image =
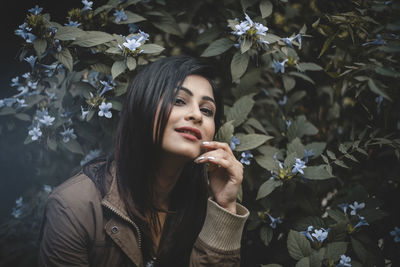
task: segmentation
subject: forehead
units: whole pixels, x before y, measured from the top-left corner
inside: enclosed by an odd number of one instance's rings
[[[182,84],[182,87],[189,89],[192,92],[193,96],[207,96],[213,98],[214,98],[213,90],[211,85],[209,81],[205,78],[201,76],[197,75],[188,75]]]

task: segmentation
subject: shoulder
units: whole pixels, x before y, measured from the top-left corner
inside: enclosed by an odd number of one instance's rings
[[[70,210],[74,212],[76,216],[87,213],[89,209],[93,209],[93,207],[101,205],[101,201],[102,197],[98,189],[94,183],[87,175],[81,172],[76,175],[68,179],[53,190],[49,196],[48,201],[48,205]]]

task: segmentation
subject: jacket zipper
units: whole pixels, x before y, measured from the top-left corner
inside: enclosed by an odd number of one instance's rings
[[[104,206],[110,210],[124,220],[129,223],[135,228],[138,235],[138,243],[140,250],[141,248],[141,234],[138,226],[129,218],[123,214],[118,210],[107,203],[108,202],[103,201],[102,204]]]

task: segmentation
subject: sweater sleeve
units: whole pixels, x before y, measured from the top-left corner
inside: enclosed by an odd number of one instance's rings
[[[240,266],[240,244],[243,228],[247,218],[249,215],[249,211],[243,206],[237,203],[237,214],[234,214],[219,206],[214,200],[208,199],[207,213],[203,227],[194,245],[190,260],[190,266]]]

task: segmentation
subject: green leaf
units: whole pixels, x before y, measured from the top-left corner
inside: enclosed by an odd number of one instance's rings
[[[28,96],[25,96],[25,102],[28,106],[27,108],[31,107],[36,104],[40,102],[41,100],[45,99],[45,96],[41,95],[32,95]],[[5,108],[7,107],[3,107],[3,111]]]
[[[294,88],[296,83],[295,79],[292,77],[288,75],[284,74],[282,77],[284,87],[286,92],[288,92]]]
[[[147,19],[139,15],[128,10],[124,10],[125,13],[127,17],[127,20],[122,20],[118,23],[116,24],[123,24],[136,23],[141,21],[145,21]]]
[[[234,55],[231,62],[231,67],[232,81],[236,81],[237,80],[245,73],[248,66],[249,60],[249,55],[246,53],[243,54],[238,51],[237,51]]]
[[[377,94],[385,98],[390,101],[392,101],[392,99],[381,89],[377,87],[377,86],[372,79],[369,79],[368,81],[368,85],[371,90],[372,91]]]
[[[318,56],[319,59],[326,51],[330,46],[331,42],[336,38],[337,34],[332,34],[324,43],[320,53]]]
[[[335,154],[329,150],[326,151],[326,152],[329,158],[333,160],[337,159],[336,158]]]
[[[388,213],[383,210],[379,209],[367,209],[360,211],[360,215],[364,217],[369,224],[371,224],[382,219],[383,218],[389,215]]]
[[[273,6],[271,2],[268,0],[262,0],[259,6],[262,17],[263,18],[265,18],[271,15],[273,10]]]
[[[349,159],[355,162],[359,162],[353,155],[349,154],[345,154],[344,156]]]
[[[279,166],[276,160],[274,160],[272,156],[268,155],[259,155],[255,157],[256,162],[263,168],[269,171],[279,170]]]
[[[109,102],[113,103],[112,104],[112,109],[119,111],[123,110],[122,109],[122,103],[116,100],[110,100]]]
[[[84,35],[85,35],[85,31],[84,31],[81,29],[76,27],[66,26],[60,26],[62,27],[58,27],[57,31],[54,37],[54,39],[57,39],[61,41],[66,41],[75,40],[80,37]]]
[[[0,116],[3,115],[5,115],[16,114],[16,110],[10,107],[5,106],[5,107],[0,108]]]
[[[267,134],[267,132],[264,128],[262,124],[257,120],[256,119],[251,117],[252,118],[250,118],[244,123],[247,125],[249,125],[255,129],[259,131],[265,133],[263,134]]]
[[[31,118],[28,114],[24,113],[16,113],[14,116],[19,119],[23,121],[31,121]]]
[[[298,77],[304,80],[309,82],[314,85],[315,83],[312,79],[305,74],[297,72],[295,72],[291,71],[293,72],[288,72],[289,75],[290,73],[290,75]]]
[[[313,252],[310,256],[310,267],[321,267],[322,263],[323,257],[325,250],[326,249],[322,248],[320,250],[316,252],[314,250]]]
[[[349,168],[342,160],[336,159],[337,160],[333,161],[333,163],[344,168]]]
[[[316,135],[318,132],[318,130],[314,125],[307,121],[305,115],[301,115],[296,118],[296,120],[289,126],[287,135],[289,140],[290,141],[297,137],[301,138],[302,136],[307,135]]]
[[[273,179],[270,179],[265,182],[259,187],[257,195],[256,200],[258,200],[267,196],[275,190],[275,189],[283,184],[282,181]]]
[[[201,57],[209,57],[218,55],[223,53],[232,47],[234,43],[229,39],[225,38],[221,38],[211,43],[201,55]]]
[[[114,79],[126,70],[127,67],[125,62],[122,60],[120,61],[115,61],[113,64],[111,70],[113,80]]]
[[[136,67],[136,59],[130,56],[128,56],[126,60],[126,65],[130,71],[134,70]]]
[[[92,70],[96,71],[97,72],[107,74],[111,74],[111,70],[110,66],[107,65],[102,63],[96,63],[90,66]]]
[[[336,261],[340,259],[340,256],[346,253],[347,249],[348,242],[333,242],[328,244],[327,244],[325,253],[324,258],[330,260]]]
[[[251,48],[252,44],[252,40],[247,39],[249,38],[246,38],[242,39],[242,41],[240,45],[240,50],[242,54],[246,52]]]
[[[48,137],[47,140],[47,145],[51,150],[56,151],[57,149],[57,143],[55,139]]]
[[[287,148],[287,152],[288,154],[293,153],[293,152],[297,154],[298,157],[302,157],[304,155],[304,151],[305,147],[304,146],[299,138],[294,138],[289,144],[288,142]]]
[[[315,158],[322,154],[326,147],[326,143],[324,142],[313,142],[311,143],[306,145],[305,148],[308,151],[312,149],[314,156],[311,157],[314,158]]]
[[[349,148],[349,147],[341,143],[342,144],[339,144],[338,150],[344,154],[346,154]]]
[[[323,164],[322,165],[314,166],[309,166],[304,169],[303,168],[304,173],[304,177],[311,180],[323,180],[328,179],[333,177],[335,177],[331,175],[327,169],[327,165]]]
[[[151,20],[154,26],[163,31],[174,35],[181,36],[183,35],[179,26],[176,21],[172,15],[165,11],[159,11],[160,15],[159,17],[158,15],[156,20]]]
[[[64,47],[63,47],[60,53],[54,53],[54,57],[61,63],[70,71],[74,70],[73,69],[73,58],[68,48]]]
[[[351,236],[351,241],[352,247],[355,253],[360,260],[364,263],[368,262],[368,261],[369,255],[368,257],[369,252],[365,249],[361,242],[356,239],[352,237]]]
[[[104,11],[108,11],[112,9],[114,7],[111,5],[103,5],[99,7],[94,10],[94,15],[96,15]]]
[[[295,259],[298,260],[302,259],[303,257],[307,257],[311,254],[312,250],[309,242],[304,235],[303,235],[296,231],[290,230],[287,241],[287,246],[290,256]]]
[[[76,38],[76,40],[71,44],[83,47],[91,47],[109,42],[115,39],[114,36],[105,32],[97,31],[87,31],[82,35]]]
[[[119,82],[116,87],[114,91],[114,94],[117,96],[119,96],[123,94],[127,91],[128,85],[128,83],[125,83]]]
[[[296,263],[295,267],[311,267],[310,260],[310,258],[309,257],[305,257],[301,259]]]
[[[36,38],[34,41],[33,45],[35,50],[38,57],[39,58],[41,58],[42,55],[45,51],[47,47],[47,41],[43,39],[39,38]]]
[[[269,42],[269,44],[272,44],[279,41],[280,39],[281,41],[281,37],[278,36],[274,34],[267,33],[265,36],[258,36],[263,40]]]
[[[146,54],[152,54],[161,53],[165,48],[159,45],[155,44],[145,44],[140,47],[142,50],[143,48],[143,53]]]
[[[246,11],[248,7],[250,7],[257,1],[253,0],[241,0],[241,2],[240,0],[243,11]]]
[[[329,217],[330,217],[336,221],[337,222],[341,222],[345,221],[346,222],[348,221],[346,217],[342,211],[335,209],[328,209],[327,212]]]
[[[221,30],[217,27],[213,27],[208,29],[207,29],[197,37],[196,45],[200,45],[204,44],[209,43],[217,38],[221,34]]]
[[[216,140],[221,142],[225,142],[229,144],[233,135],[234,130],[233,121],[228,121],[222,125],[216,135]]]
[[[282,267],[282,265],[278,264],[269,264],[265,265],[261,264],[261,267]]]
[[[273,231],[270,227],[264,226],[263,225],[260,229],[260,238],[266,246],[268,246],[272,239],[273,235]]]
[[[314,63],[308,62],[310,63],[298,63],[298,69],[301,71],[320,71],[324,69],[320,66]]]
[[[61,142],[65,148],[69,150],[69,151],[73,153],[78,154],[84,155],[84,153],[80,144],[74,139],[70,139],[67,143],[63,142]]]
[[[395,70],[392,68],[377,67],[373,70],[375,70],[375,72],[384,76],[386,76],[396,78],[400,77],[400,73]]]
[[[283,164],[285,168],[287,168],[292,169],[292,168],[296,161],[295,159],[298,157],[296,152],[291,152],[293,153],[287,153],[287,155],[284,161],[284,164]]]
[[[106,53],[120,55],[122,55],[122,50],[118,47],[112,47],[108,48],[105,52]]]
[[[274,137],[261,134],[255,134],[239,135],[238,133],[237,137],[238,137],[240,141],[240,144],[236,147],[236,151],[244,151],[253,149],[258,147]]]
[[[246,95],[238,99],[231,108],[227,112],[226,117],[228,121],[233,120],[234,120],[234,126],[236,127],[243,123],[247,118],[248,114],[249,114],[253,107],[255,102],[253,99],[254,94],[249,94],[251,95]]]

